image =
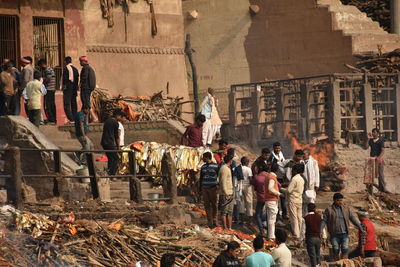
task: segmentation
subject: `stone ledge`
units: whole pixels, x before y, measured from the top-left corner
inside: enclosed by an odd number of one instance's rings
[[[113,53],[132,54],[136,54],[169,55],[183,55],[184,53],[184,49],[182,48],[166,47],[168,48],[152,47],[141,47],[119,46],[106,46],[92,45],[88,45],[86,50],[88,51],[86,52],[101,53]]]

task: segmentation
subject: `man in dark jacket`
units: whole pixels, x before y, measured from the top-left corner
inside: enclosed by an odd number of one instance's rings
[[[321,234],[326,224],[330,236],[330,240],[332,245],[334,257],[335,260],[339,260],[340,250],[342,253],[342,259],[348,258],[349,248],[349,233],[350,221],[362,232],[364,232],[360,223],[355,217],[348,207],[343,204],[343,200],[344,196],[340,193],[335,193],[333,197],[334,203],[324,211],[323,218],[320,228]]]
[[[316,212],[316,205],[313,203],[309,203],[307,207],[308,209],[308,214],[304,218],[306,227],[306,231],[305,235],[306,237],[305,241],[308,254],[310,258],[310,263],[312,267],[317,267],[320,263],[321,232],[320,225],[322,221],[322,216]]]
[[[90,104],[90,100],[91,92],[95,89],[96,85],[96,76],[95,72],[88,62],[88,58],[86,56],[82,56],[78,59],[80,60],[80,64],[82,67],[80,75],[80,90],[82,105],[91,106]]]
[[[217,226],[217,219],[218,185],[218,171],[219,167],[217,163],[212,162],[212,156],[211,152],[207,152],[203,154],[203,161],[205,162],[202,166],[200,172],[200,191],[202,194],[204,205],[206,211],[208,224],[211,229]]]
[[[63,96],[64,110],[67,117],[70,122],[73,122],[77,111],[77,99],[76,101],[78,87],[79,77],[79,73],[77,69],[72,65],[72,59],[68,55],[65,59],[65,63],[66,65],[63,70],[63,77],[62,81],[63,87]]]
[[[239,258],[238,260],[238,256],[240,252],[240,245],[239,243],[235,241],[230,241],[232,242],[228,243],[227,250],[221,252],[219,256],[217,257],[212,266],[213,267],[241,267],[241,264]]]
[[[118,122],[123,120],[122,119],[126,114],[119,110],[115,110],[112,117],[108,119],[104,122],[102,135],[101,144],[104,150],[119,150],[120,137],[119,136],[119,126]],[[115,175],[117,171],[119,159],[118,153],[114,152],[105,152],[108,159],[108,175]]]
[[[56,107],[55,100],[56,84],[55,73],[53,69],[49,66],[48,67],[46,59],[40,59],[38,62],[43,79],[43,83],[46,88],[47,92],[47,93],[44,97],[44,108],[47,119],[49,123],[56,123]]]

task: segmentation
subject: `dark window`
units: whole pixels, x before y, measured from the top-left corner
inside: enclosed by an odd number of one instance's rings
[[[18,64],[19,53],[18,44],[19,43],[18,36],[19,36],[18,31],[18,17],[16,16],[4,15],[0,15],[0,62],[1,64],[5,58],[13,60]]]

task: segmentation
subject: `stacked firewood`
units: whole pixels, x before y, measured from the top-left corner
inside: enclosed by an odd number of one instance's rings
[[[388,53],[368,54],[356,55],[360,60],[356,62],[355,66],[347,64],[345,65],[354,72],[365,73],[363,72],[378,73],[400,73],[400,48],[392,51]]]
[[[144,96],[121,96],[123,95],[112,96],[104,89],[96,88],[92,94],[92,101],[91,105],[99,120],[103,122],[112,115],[114,110],[121,110],[126,113],[129,121],[156,121],[173,119],[187,124],[181,117],[182,111],[182,105],[191,101],[182,102],[182,97],[170,97],[164,98],[161,91],[150,97]]]
[[[390,13],[390,0],[341,0],[342,3],[346,5],[352,5],[357,7],[361,11],[365,13],[373,20],[378,22],[382,28],[389,32],[391,24]]]
[[[331,165],[324,167],[321,168],[321,182],[322,190],[325,191],[329,191],[336,192],[340,191],[345,188],[344,184],[346,168],[340,166],[336,164],[331,164]]]

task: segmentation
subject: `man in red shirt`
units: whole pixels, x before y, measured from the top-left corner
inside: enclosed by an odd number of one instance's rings
[[[228,146],[228,142],[224,140],[220,140],[219,143],[219,148],[218,150],[214,152],[214,158],[218,164],[222,163],[223,159],[227,154],[228,150],[232,147]]]
[[[349,254],[349,258],[353,258],[361,256],[362,257],[375,257],[377,248],[376,244],[375,233],[375,228],[372,222],[368,218],[368,212],[364,210],[359,210],[357,213],[359,219],[362,227],[364,231],[359,231],[359,238],[358,247]]]
[[[196,116],[195,123],[191,125],[187,126],[187,128],[181,139],[181,143],[182,145],[186,145],[192,147],[199,147],[204,146],[202,139],[202,129],[203,125],[206,120],[205,116],[201,114],[200,114]]]
[[[261,165],[257,166],[258,173],[254,178],[252,182],[252,183],[255,188],[255,189],[257,196],[257,202],[255,212],[255,219],[261,235],[264,235],[264,231],[263,226],[264,222],[266,222],[266,216],[264,211],[265,201],[265,184],[268,174],[269,169],[268,169],[267,165]]]

